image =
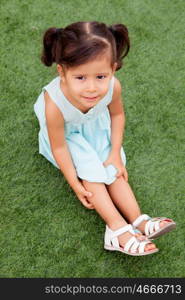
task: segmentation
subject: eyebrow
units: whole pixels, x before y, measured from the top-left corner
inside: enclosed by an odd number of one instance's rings
[[[99,75],[109,75],[109,73],[107,72],[100,72],[95,74],[96,76]],[[76,77],[77,76],[86,76],[89,74],[84,74],[80,73],[79,74],[75,74],[71,75]]]

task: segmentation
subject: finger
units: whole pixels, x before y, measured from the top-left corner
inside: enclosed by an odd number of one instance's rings
[[[93,204],[88,201],[85,197],[83,197],[80,199],[82,203],[86,208],[90,209],[94,209],[94,208]]]
[[[88,198],[85,197],[85,201],[89,209],[94,209],[94,205],[90,202],[89,202]]]
[[[91,204],[86,208],[93,210],[94,208],[95,207]]]
[[[118,170],[116,176],[118,179],[122,174],[123,172],[120,170]]]
[[[93,196],[92,192],[85,191],[84,196],[88,197],[92,197]]]
[[[80,197],[82,198],[80,199],[84,206],[89,209],[94,209],[94,208],[93,204],[88,201],[88,198],[90,198],[94,195],[93,194],[92,192],[87,192],[89,191],[84,190],[84,196]]]
[[[103,164],[105,167],[109,165],[111,162],[108,160],[106,160]]]
[[[90,203],[86,203],[84,206],[89,209],[94,209],[94,206]]]

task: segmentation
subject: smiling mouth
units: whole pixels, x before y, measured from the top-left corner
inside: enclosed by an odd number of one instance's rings
[[[97,100],[98,97],[97,96],[95,97],[82,97],[86,100],[89,101],[93,101]]]

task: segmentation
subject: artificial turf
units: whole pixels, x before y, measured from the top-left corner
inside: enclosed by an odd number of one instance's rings
[[[1,0],[1,45],[0,49],[1,65],[0,137],[1,185],[1,221],[0,277],[137,277],[185,277],[184,242],[184,206],[185,192],[184,183],[185,173],[184,169],[185,141],[185,87],[184,83],[185,65],[185,2],[181,0],[158,0],[154,1],[146,0],[113,0],[56,1],[45,0],[35,1]],[[33,106],[43,86],[56,76],[56,66],[45,68],[40,61],[41,44],[43,32],[50,26],[63,27],[73,22],[94,20],[110,24],[123,23],[128,27],[131,41],[131,49],[125,60],[124,67],[116,74],[123,86],[123,98],[126,115],[126,125],[123,145],[127,156],[127,168],[131,185],[143,212],[155,216],[169,216],[177,222],[177,229],[155,241],[161,252],[145,257],[132,257],[116,252],[108,252],[103,249],[104,223],[95,212],[84,208],[68,185],[62,174],[38,153],[38,137],[39,125],[33,110]]]

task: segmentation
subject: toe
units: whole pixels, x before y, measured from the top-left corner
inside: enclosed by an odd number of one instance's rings
[[[156,249],[156,245],[153,243],[149,243],[151,244],[147,244],[145,247],[145,251],[148,251]]]
[[[165,227],[168,223],[169,225],[169,221],[164,221],[166,220],[160,222],[160,228]]]

